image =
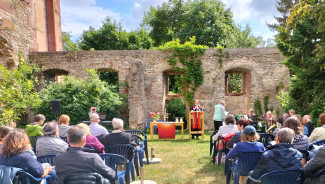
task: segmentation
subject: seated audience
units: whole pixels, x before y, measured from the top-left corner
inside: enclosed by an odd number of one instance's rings
[[[304,127],[306,127],[308,132],[307,131],[307,136],[309,137],[314,129],[313,125],[311,123],[311,116],[309,115],[304,115],[303,118],[302,122],[303,122]]]
[[[59,132],[58,125],[55,121],[51,121],[51,122],[46,123],[43,128],[43,132],[44,136],[41,137],[37,140],[36,145],[36,155],[38,156],[42,156],[46,155],[62,153],[66,151],[69,145],[64,141],[58,138]]]
[[[237,143],[235,147],[232,149],[230,151],[227,155],[226,159],[231,159],[235,154],[245,152],[257,152],[259,151],[264,152],[265,150],[264,146],[261,142],[257,142],[259,139],[259,135],[254,127],[250,125],[247,125],[243,130],[243,132],[241,136],[241,142]],[[239,179],[239,183],[243,183],[243,179],[241,176]],[[239,170],[239,165],[240,164],[236,165],[236,161],[234,167]]]
[[[247,117],[249,121],[250,119],[251,122],[255,122],[255,115],[252,113],[254,112],[253,109],[249,109]]]
[[[304,183],[307,184],[320,184],[325,182],[325,173],[317,177],[310,177],[311,174],[314,174],[320,171],[325,168],[325,148],[324,146],[320,148],[319,149],[314,157],[310,160],[307,163],[303,168],[304,171],[307,176],[305,179]]]
[[[225,117],[225,123],[226,125],[220,127],[218,132],[213,138],[214,140],[218,140],[219,136],[224,134],[232,132],[236,133],[239,132],[237,126],[235,124],[235,119],[233,115],[230,114]]]
[[[272,114],[271,110],[270,112],[269,110],[266,114],[266,119],[268,123],[268,126],[272,126],[274,124]]]
[[[98,153],[103,153],[104,151],[104,146],[97,138],[97,137],[91,135],[89,129],[88,125],[84,123],[79,123],[78,125],[84,128],[86,132],[86,145],[93,147]]]
[[[68,130],[68,134],[67,138],[70,144],[70,146],[66,152],[60,154],[55,157],[55,165],[57,176],[57,183],[63,183],[64,179],[68,177],[73,174],[92,173],[98,173],[103,177],[110,180],[115,178],[115,171],[108,167],[98,154],[85,152],[82,149],[86,142],[86,130],[82,127],[77,125],[72,127]]]
[[[123,144],[130,144],[134,146],[136,146],[136,144],[132,137],[132,135],[123,131],[123,120],[117,118],[113,118],[112,123],[113,129],[114,129],[111,134],[106,135],[104,138],[104,146],[110,145]]]
[[[289,117],[284,123],[284,127],[286,127],[292,129],[295,133],[293,143],[292,142],[293,148],[300,150],[307,150],[308,148],[308,138],[307,136],[303,134],[303,130],[302,125],[296,117]]]
[[[316,128],[314,129],[309,137],[309,143],[313,142],[317,140],[324,140],[325,138],[325,113],[321,113],[319,117],[319,123],[321,127]]]
[[[99,136],[108,134],[108,132],[106,128],[101,125],[99,125],[99,115],[96,113],[92,113],[90,116],[91,125],[90,123],[89,128],[91,135],[96,136],[96,137]]]
[[[59,137],[67,137],[67,132],[70,127],[69,125],[70,119],[71,118],[67,115],[64,114],[60,116],[59,121]]]
[[[226,145],[228,149],[229,148],[232,148],[236,143],[241,142],[241,136],[243,131],[245,127],[249,125],[249,121],[244,119],[240,119],[237,124],[237,129],[238,127],[239,132],[235,133],[235,135],[228,141]]]
[[[303,156],[298,150],[292,148],[292,144],[294,137],[295,133],[292,129],[288,128],[282,128],[277,132],[276,139],[276,144],[271,147],[261,155],[260,159],[256,166],[256,168],[252,171],[250,173],[251,176],[256,179],[260,178],[262,175],[268,172],[278,170],[293,170],[302,169],[301,161]]]
[[[284,121],[288,118],[289,118],[289,115],[286,113],[284,114],[283,115],[280,119],[279,117],[279,122],[281,125],[282,126]]]
[[[8,126],[1,126],[0,129],[0,154],[2,153],[3,143],[5,137],[10,134],[13,129],[12,127]]]
[[[0,165],[4,165],[14,167],[21,168],[32,175],[37,178],[40,178],[45,176],[49,174],[53,177],[55,177],[55,174],[54,167],[52,167],[47,164],[47,166],[43,165],[36,160],[29,152],[26,151],[30,149],[30,147],[29,138],[25,132],[21,130],[15,130],[6,137],[4,141],[3,150],[3,154],[0,155]]]
[[[31,136],[38,137],[43,135],[42,130],[42,126],[45,120],[45,116],[43,114],[39,114],[35,116],[34,121],[34,122],[28,125],[26,125],[25,131],[28,136]]]

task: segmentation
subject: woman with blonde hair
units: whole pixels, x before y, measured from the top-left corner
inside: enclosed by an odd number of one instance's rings
[[[55,174],[54,167],[50,166],[44,166],[35,159],[31,154],[27,152],[30,148],[30,143],[29,139],[27,135],[24,131],[20,130],[16,130],[12,132],[4,139],[3,152],[4,153],[0,155],[0,165],[4,165],[19,168],[21,168],[35,177],[38,178],[44,177],[49,174],[51,175],[54,180]]]
[[[70,127],[69,125],[70,119],[70,117],[68,115],[62,114],[59,119],[59,136],[62,137],[67,137],[67,133]]]
[[[84,123],[79,123],[78,125],[84,128],[86,132],[86,145],[93,147],[98,153],[104,153],[104,145],[99,141],[97,137],[91,135],[88,125]]]

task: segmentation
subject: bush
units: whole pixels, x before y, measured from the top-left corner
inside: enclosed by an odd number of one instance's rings
[[[72,76],[66,76],[64,82],[59,83],[51,82],[47,87],[47,88],[40,91],[40,95],[42,102],[40,107],[35,109],[36,113],[41,113],[45,115],[48,120],[54,119],[55,118],[51,111],[51,99],[60,100],[61,104],[61,110],[62,114],[66,114],[70,116],[71,124],[76,124],[83,120],[89,120],[88,114],[91,106],[97,107],[97,112],[106,112],[106,119],[110,119],[113,117],[119,117],[119,111],[122,106],[122,98],[118,93],[113,91],[109,85],[105,82],[100,80],[95,70],[88,70],[89,78],[76,78]]]
[[[19,120],[21,115],[26,112],[27,109],[33,106],[38,106],[40,103],[40,99],[37,92],[35,91],[34,86],[37,82],[37,77],[36,79],[35,74],[41,70],[35,65],[30,64],[23,59],[21,55],[19,55],[19,64],[17,68],[13,69],[8,69],[0,64],[0,126],[8,124],[12,121]]]
[[[171,121],[175,121],[176,117],[183,117],[184,125],[185,128],[186,126],[186,109],[184,100],[180,99],[174,99],[170,101],[167,107],[167,111],[169,114],[169,116],[168,120]]]

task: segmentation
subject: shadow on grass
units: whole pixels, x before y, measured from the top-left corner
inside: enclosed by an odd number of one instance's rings
[[[214,176],[214,180],[210,182],[217,183],[224,183],[224,176],[225,178],[224,171],[224,165],[218,166],[217,165],[212,163],[211,158],[210,156],[206,157],[198,158],[197,163],[204,166],[195,173],[195,178],[200,178],[203,174],[206,175]],[[204,164],[206,165],[203,165]]]

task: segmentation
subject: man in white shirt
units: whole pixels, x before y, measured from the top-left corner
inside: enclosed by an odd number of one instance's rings
[[[94,113],[90,115],[90,119],[91,123],[90,122],[89,128],[91,135],[96,136],[104,135],[108,134],[108,132],[106,128],[101,125],[99,125],[99,115]]]

